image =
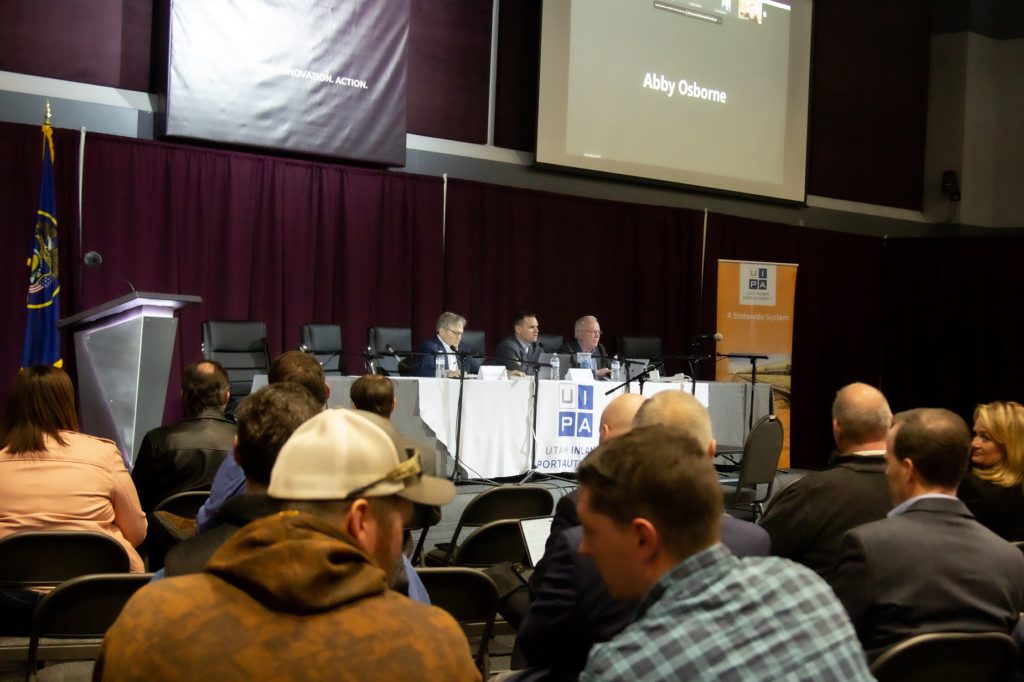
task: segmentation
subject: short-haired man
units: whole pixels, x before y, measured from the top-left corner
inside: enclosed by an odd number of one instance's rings
[[[177,424],[156,428],[147,433],[142,443],[132,471],[132,477],[144,512],[151,513],[156,505],[171,494],[208,488],[222,462],[231,448],[236,432],[235,424],[225,414],[225,408],[230,398],[230,384],[227,373],[218,362],[209,359],[189,364],[183,369],[181,394],[186,418]]]
[[[396,405],[396,401],[393,381],[385,375],[369,374],[360,377],[353,383],[350,389],[350,399],[353,405],[357,409],[374,413],[386,419],[390,419]]]
[[[267,381],[271,385],[284,382],[296,383],[304,388],[323,409],[331,393],[322,367],[313,355],[297,351],[287,351],[272,361]],[[245,473],[234,457],[227,457],[223,461],[214,478],[211,488],[210,496],[198,512],[196,519],[198,534],[204,532],[213,525],[215,516],[225,501],[244,491],[246,480]]]
[[[945,409],[918,409],[898,414],[886,440],[886,474],[895,506],[887,518],[855,528],[842,538],[838,563],[830,579],[833,589],[846,608],[870,660],[905,638],[932,632],[1011,632],[1017,623],[1024,592],[1024,559],[1019,550],[977,522],[955,493],[966,471],[970,455],[970,433],[961,417]]]
[[[537,363],[542,350],[538,343],[539,331],[539,323],[535,314],[527,311],[519,311],[514,318],[514,333],[501,341],[495,349],[495,356],[497,360],[504,364],[508,372],[531,376],[537,374],[539,367]]]
[[[410,517],[413,502],[444,505],[456,493],[450,481],[422,476],[416,458],[402,461],[388,434],[366,418],[351,410],[327,410],[302,424],[283,447],[272,472],[268,495],[281,502],[284,511],[249,524],[218,550],[202,573],[155,582],[135,594],[105,637],[94,677],[121,680],[198,679],[334,680],[338,678],[396,680],[406,679],[479,680],[466,640],[456,622],[440,609],[417,604],[387,589],[387,576],[399,560],[403,522]]]
[[[578,367],[577,353],[587,353],[591,354],[590,367],[597,378],[606,378],[610,376],[610,365],[607,352],[600,342],[602,332],[597,318],[592,315],[586,315],[576,320],[574,327],[574,338],[563,344],[558,352],[571,355],[572,367]]]
[[[444,312],[439,317],[435,326],[436,336],[425,340],[418,349],[419,359],[416,375],[422,377],[435,377],[435,357],[441,355],[448,376],[457,377],[460,371],[475,373],[479,370],[479,361],[470,356],[470,350],[462,340],[467,322],[466,318],[453,312]]]
[[[612,597],[641,600],[636,621],[609,642],[594,645],[581,680],[747,679],[828,680],[872,680],[853,629],[842,607],[824,581],[806,567],[775,557],[736,558],[719,540],[724,496],[705,446],[691,435],[669,428],[656,426],[637,429],[596,449],[579,465],[580,494],[579,513],[584,528],[580,552],[593,557]]]
[[[775,495],[759,524],[771,535],[772,553],[802,563],[827,578],[836,561],[840,539],[850,529],[885,517],[892,503],[885,475],[885,441],[892,419],[892,414],[884,395],[874,387],[861,383],[853,383],[837,391],[832,410],[832,430],[837,450],[830,459],[830,469],[809,474],[789,485]]]
[[[277,505],[264,494],[270,482],[271,472],[280,450],[291,435],[300,425],[322,411],[322,407],[303,386],[292,382],[282,382],[263,387],[245,398],[236,412],[238,432],[232,454],[245,476],[244,493],[227,499],[206,532],[174,547],[166,554],[165,575],[170,576],[199,572],[217,549],[240,528],[251,522],[277,512]]]

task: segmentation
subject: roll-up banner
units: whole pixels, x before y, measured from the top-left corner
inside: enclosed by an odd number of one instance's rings
[[[315,0],[169,0],[167,74],[165,107],[157,116],[158,135],[254,146],[394,166],[405,166],[407,50],[410,9],[409,0],[340,0],[332,3]]]
[[[719,260],[718,272],[717,319],[716,329],[723,337],[716,347],[719,354],[765,355],[768,359],[756,360],[756,382],[771,383],[774,389],[775,412],[784,425],[785,438],[780,467],[789,467],[789,460],[793,322],[797,264]],[[751,383],[754,366],[748,358],[720,358],[717,364],[716,381]]]

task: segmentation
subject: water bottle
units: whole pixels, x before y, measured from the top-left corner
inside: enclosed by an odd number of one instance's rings
[[[611,373],[611,381],[622,381],[622,377],[621,364],[618,355],[614,355],[610,365]]]
[[[445,355],[441,353],[435,354],[435,378],[445,378],[447,366]]]
[[[560,362],[558,354],[552,354],[550,361],[551,369],[551,373],[550,378],[556,380],[560,379]]]

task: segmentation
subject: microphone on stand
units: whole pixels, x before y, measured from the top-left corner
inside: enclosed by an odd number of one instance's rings
[[[720,333],[716,332],[714,333],[704,334],[695,336],[691,339],[691,343],[698,343],[703,341],[712,340],[716,342],[723,340],[724,336]]]
[[[92,250],[83,255],[82,261],[85,266],[90,269],[97,269],[103,262],[103,257],[99,252]],[[114,271],[112,273],[127,283],[133,293],[137,295],[137,290],[129,279],[118,272]]]

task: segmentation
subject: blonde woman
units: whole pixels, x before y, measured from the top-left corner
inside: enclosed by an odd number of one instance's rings
[[[974,413],[974,437],[971,443],[971,471],[961,483],[958,494],[979,522],[991,529],[1005,539],[1012,541],[1024,540],[1024,406],[1018,403],[1001,401],[978,405]]]

